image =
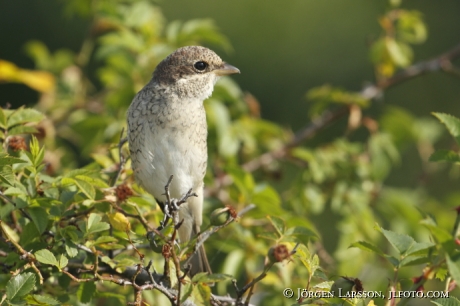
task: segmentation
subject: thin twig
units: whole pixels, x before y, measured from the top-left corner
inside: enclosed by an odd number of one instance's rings
[[[186,260],[185,265],[188,265],[193,257],[196,256],[199,251],[201,246],[211,235],[215,233],[222,228],[227,226],[235,220],[234,218],[230,217],[224,225],[218,226],[211,227],[211,228],[204,232],[199,234],[199,238],[195,246],[195,250],[191,256]],[[244,214],[251,210],[255,208],[257,206],[254,204],[249,204],[249,205],[239,212],[237,216],[240,217]]]
[[[41,273],[35,264],[35,256],[31,253],[23,249],[8,233],[4,228],[2,222],[2,220],[0,220],[0,227],[1,231],[6,238],[7,241],[13,244],[17,251],[21,254],[21,258],[23,258],[28,261],[28,265],[38,274],[40,284],[43,284],[44,280],[44,279]]]
[[[123,138],[124,131],[124,127],[121,131],[120,136],[120,140],[118,144],[119,162],[118,170],[113,180],[111,185],[114,186],[115,186],[124,168],[126,161],[126,159],[122,153],[122,148],[124,144],[128,141],[128,138],[127,137]]]
[[[5,195],[4,195],[2,191],[0,189],[0,197],[5,203],[9,203],[13,205],[13,206],[17,208],[17,207],[16,203]],[[22,208],[19,208],[19,211],[28,219],[32,221],[32,219],[28,213]]]

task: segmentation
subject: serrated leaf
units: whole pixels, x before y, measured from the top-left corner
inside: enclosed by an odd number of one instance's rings
[[[118,242],[118,239],[114,237],[110,236],[100,236],[102,237],[98,237],[96,241],[95,240],[94,245],[101,244],[105,243]]]
[[[23,188],[12,187],[10,187],[4,191],[4,195],[27,195],[27,191],[22,189]]]
[[[47,295],[33,295],[32,297],[35,303],[36,301],[37,305],[47,305],[45,306],[52,305],[61,305],[61,302],[58,301]],[[32,303],[32,301],[28,300],[26,300],[27,302]]]
[[[353,243],[348,247],[350,248],[354,247],[367,251],[373,252],[377,254],[382,255],[384,254],[378,247],[368,242],[364,241],[359,241],[354,243]]]
[[[20,158],[8,156],[3,156],[1,157],[0,158],[0,166],[10,165],[18,163],[26,163],[26,161]]]
[[[4,166],[0,166],[0,180],[5,183],[11,186],[14,186],[14,181],[15,179],[11,165],[6,165]]]
[[[68,256],[72,258],[78,255],[78,250],[77,248],[73,246],[73,242],[72,244],[70,243],[66,243],[65,248],[66,252],[68,255]]]
[[[96,187],[104,188],[108,188],[109,186],[107,183],[100,179],[91,177],[86,175],[76,175],[75,178],[81,181],[84,181],[95,186]]]
[[[459,162],[460,160],[460,155],[457,153],[453,151],[449,150],[445,150],[441,149],[436,151],[429,157],[429,161],[436,162],[442,161],[449,162]]]
[[[91,215],[90,213],[87,223],[87,235],[102,231],[107,230],[111,227],[108,223],[101,221],[102,217],[94,213],[92,213]]]
[[[8,136],[11,136],[23,134],[32,134],[37,133],[37,129],[35,127],[20,125],[18,125],[8,130]]]
[[[46,264],[53,265],[57,267],[59,265],[57,260],[53,253],[46,249],[42,249],[34,253],[36,259],[40,262]]]
[[[414,244],[407,250],[406,255],[407,256],[411,255],[420,254],[427,251],[430,248],[435,246],[435,244],[431,242],[419,242],[421,243],[416,243]]]
[[[10,301],[21,297],[27,294],[34,288],[36,280],[35,279],[35,274],[28,272],[26,273],[19,274],[9,280],[6,286],[6,291],[7,297]]]
[[[91,175],[89,174],[94,173],[94,171],[86,169],[75,169],[66,173],[63,177],[66,178],[74,178],[78,175]]]
[[[456,139],[458,145],[459,143],[460,145],[460,119],[457,118],[451,115],[443,113],[431,113],[436,117],[444,124],[451,135]]]
[[[29,214],[39,233],[41,234],[46,230],[48,223],[48,214],[44,208],[40,207],[29,207],[27,210]]]
[[[213,283],[221,281],[230,280],[234,278],[230,275],[224,274],[212,274],[202,273],[198,273],[193,276],[192,281],[192,282],[201,283]]]
[[[278,217],[272,216],[267,216],[267,217],[279,235],[279,236],[283,236],[285,231],[285,224],[284,220]]]
[[[437,226],[436,224],[429,219],[425,219],[420,222],[420,223],[429,229],[429,230],[431,234],[438,242],[442,244],[448,241],[453,239],[453,235],[446,230]]]
[[[82,180],[74,179],[75,184],[76,184],[83,193],[90,199],[94,200],[96,193],[94,186],[87,182]]]
[[[395,232],[387,230],[380,228],[380,230],[385,237],[390,243],[399,253],[400,255],[404,255],[407,250],[414,244],[416,243],[414,239],[411,237],[407,235],[395,233]]]
[[[426,256],[416,255],[413,255],[405,257],[400,261],[399,266],[400,267],[409,266],[413,265],[417,265],[425,263],[428,263],[430,260],[431,259]]]
[[[61,269],[67,266],[68,262],[68,260],[66,256],[61,254],[59,260],[58,268]]]
[[[9,116],[7,120],[7,124],[8,128],[11,128],[16,125],[22,123],[38,122],[42,120],[44,117],[44,115],[38,111],[33,109],[27,108],[21,108],[16,110]]]

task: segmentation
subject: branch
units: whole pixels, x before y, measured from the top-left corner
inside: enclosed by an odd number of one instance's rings
[[[207,239],[211,237],[211,235],[215,233],[222,228],[225,227],[231,223],[236,219],[230,216],[226,223],[222,225],[219,226],[215,226],[204,232],[200,234],[199,233],[199,238],[195,246],[195,251],[190,256],[187,260],[184,265],[187,266],[190,262],[193,257],[198,253],[201,246]],[[237,217],[241,217],[244,214],[255,208],[257,206],[254,204],[250,204],[238,213]]]

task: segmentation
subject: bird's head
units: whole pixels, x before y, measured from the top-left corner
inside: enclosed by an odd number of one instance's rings
[[[212,92],[213,86],[220,76],[235,74],[241,72],[237,68],[224,62],[215,52],[207,48],[199,46],[189,46],[180,48],[171,54],[161,62],[156,68],[153,77],[154,82],[174,87],[183,95],[199,98],[207,98]]]

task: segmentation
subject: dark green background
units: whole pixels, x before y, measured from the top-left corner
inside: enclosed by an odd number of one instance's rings
[[[303,95],[309,89],[326,83],[359,91],[365,82],[373,81],[373,70],[368,58],[368,44],[380,34],[377,18],[384,13],[388,1],[378,0],[229,0],[163,0],[158,4],[169,21],[179,19],[184,21],[195,18],[212,18],[224,34],[228,36],[235,50],[228,55],[222,50],[218,50],[222,57],[241,69],[242,74],[235,79],[243,89],[252,93],[260,100],[264,117],[296,128],[305,123],[308,107]],[[87,31],[88,21],[64,16],[62,2],[54,0],[18,0],[12,1],[0,0],[0,58],[12,61],[23,67],[33,68],[33,64],[22,51],[24,43],[33,39],[43,40],[50,49],[69,48],[77,51],[82,39]],[[439,74],[423,77],[388,91],[385,97],[385,103],[398,105],[407,108],[417,115],[424,116],[434,110],[460,114],[460,87],[457,79]],[[403,8],[421,10],[429,27],[429,37],[427,43],[415,47],[415,60],[421,60],[433,57],[460,42],[460,0],[413,0],[403,2]],[[0,85],[0,103],[10,102],[14,105],[33,102],[35,97],[23,85]]]

